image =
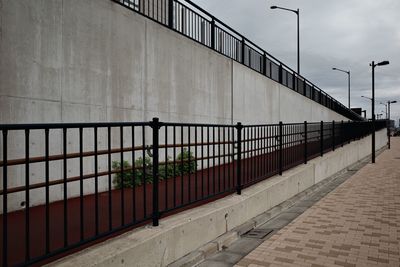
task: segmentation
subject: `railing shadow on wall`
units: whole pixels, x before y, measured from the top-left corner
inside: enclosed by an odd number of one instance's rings
[[[235,192],[240,194],[242,189],[323,154],[345,144],[371,134],[371,122],[335,122],[299,123],[259,125],[241,125],[174,123],[161,122],[156,118],[149,122],[116,123],[85,123],[0,125],[0,164],[2,188],[0,192],[2,199],[0,221],[2,237],[0,245],[2,266],[33,264],[69,252],[75,248],[152,221],[153,225],[157,226],[161,217],[214,200]],[[385,128],[386,120],[376,122],[376,131]]]
[[[194,3],[188,0],[111,0],[152,20],[205,46],[237,62],[242,64],[263,75],[332,110],[352,120],[359,121],[364,121],[362,117],[345,106],[318,87],[277,59],[260,47]]]

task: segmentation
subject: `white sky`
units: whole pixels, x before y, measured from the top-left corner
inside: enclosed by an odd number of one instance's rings
[[[276,5],[293,9],[300,8],[300,35],[301,69],[302,75],[341,102],[347,107],[347,74],[331,70],[334,67],[352,71],[352,82],[351,106],[366,109],[370,118],[370,101],[361,97],[362,94],[371,98],[371,69],[369,64],[373,60],[377,61],[390,60],[390,65],[376,68],[375,82],[376,114],[381,113],[386,108],[378,103],[381,101],[394,100],[400,101],[400,28],[398,24],[400,20],[400,0],[193,0],[197,4],[259,45],[293,69],[297,69],[296,26],[296,14],[281,10],[270,10],[270,5]],[[391,113],[397,124],[400,117],[400,104],[392,104]]]

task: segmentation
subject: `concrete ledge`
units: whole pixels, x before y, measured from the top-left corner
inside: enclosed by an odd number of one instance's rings
[[[51,264],[53,266],[165,266],[174,262],[186,255],[192,259],[190,262],[195,262],[202,259],[205,255],[230,244],[242,233],[254,226],[260,225],[275,213],[284,208],[278,205],[306,190],[312,186],[366,157],[370,151],[364,147],[370,147],[370,138],[364,138],[312,160],[308,164],[298,166],[286,172],[281,176],[275,176],[270,178],[244,190],[242,195],[233,194],[222,199],[178,214],[161,220],[159,228],[148,226],[136,229],[130,232],[87,249]],[[386,130],[382,130],[376,134],[377,149],[386,145]],[[192,252],[202,247],[202,251]],[[245,224],[252,219],[253,223]],[[287,201],[285,205],[291,205]]]

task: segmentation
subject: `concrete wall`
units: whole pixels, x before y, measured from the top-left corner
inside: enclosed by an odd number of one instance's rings
[[[9,123],[91,122],[110,121],[147,121],[157,116],[163,121],[221,123],[265,123],[315,121],[327,121],[347,119],[332,111],[234,61],[227,58],[109,0],[39,0],[35,1],[17,0],[12,1],[0,0],[0,124]],[[24,158],[23,133],[9,133],[8,159]],[[31,132],[30,149],[31,156],[44,156],[44,132]],[[25,186],[24,167],[20,166],[9,169],[9,187]],[[50,154],[62,154],[62,131],[51,131]],[[31,183],[43,182],[44,164],[37,164],[31,168]],[[11,210],[23,207],[24,197],[22,193],[11,195],[9,201]],[[43,204],[45,191],[38,189],[31,192],[31,205]],[[68,152],[78,152],[77,132],[69,133]],[[58,162],[50,166],[51,180],[62,177],[62,163]],[[50,199],[54,201],[62,198],[62,185],[52,187]],[[77,161],[68,165],[68,176],[78,175],[79,166]],[[69,191],[69,196],[78,195],[78,182]],[[93,141],[93,131],[87,131],[83,139]],[[106,135],[99,132],[99,143],[104,146]],[[91,190],[85,185],[85,192],[93,192],[93,180],[88,180]],[[93,161],[84,162],[88,170],[93,168]],[[85,150],[94,150],[87,140],[84,145]],[[105,161],[101,161],[99,167],[103,170],[107,168]],[[106,189],[101,181],[100,188]],[[0,172],[0,187],[2,178]]]
[[[71,267],[76,266],[165,266],[218,237],[273,207],[279,204],[369,155],[371,151],[371,139],[368,137],[351,143],[310,161],[305,165],[301,165],[288,171],[284,172],[282,176],[274,176],[244,190],[241,196],[234,194],[214,202],[161,220],[159,227],[143,227],[90,248],[54,263],[53,266]],[[385,146],[387,141],[386,128],[376,133],[376,140],[377,150]]]
[[[9,1],[1,0],[0,14],[1,18],[0,69],[0,123],[108,121],[148,121],[155,115],[166,121],[225,123],[241,121],[245,123],[265,123],[308,121],[326,121],[346,119],[334,112],[249,69],[146,18],[108,0],[81,0],[27,1],[21,0]]]

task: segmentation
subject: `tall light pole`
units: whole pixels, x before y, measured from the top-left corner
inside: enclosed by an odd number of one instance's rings
[[[372,103],[372,98],[364,96],[360,96],[363,98],[370,100]],[[366,117],[366,109],[365,111],[365,119]],[[371,117],[371,119],[372,119],[372,118]]]
[[[396,101],[388,101],[387,104],[388,108],[388,112],[386,113],[388,113],[387,117],[388,121],[388,149],[390,149],[390,139],[391,135],[390,130],[391,125],[390,124],[390,104],[393,104],[398,102]]]
[[[349,110],[351,108],[350,103],[350,81],[351,77],[350,77],[351,75],[350,70],[348,71],[336,68],[332,68],[332,70],[335,70],[349,74],[348,75],[348,106]]]
[[[389,61],[383,61],[376,64],[375,63],[373,60],[372,63],[370,65],[372,68],[372,112],[371,110],[372,116],[372,159],[372,163],[375,163],[375,113],[375,104],[374,106],[375,98],[375,67],[378,66],[388,65],[389,63]]]
[[[300,46],[299,29],[299,9],[296,10],[292,9],[285,8],[276,6],[272,6],[269,8],[274,9],[279,9],[288,11],[293,12],[297,15],[297,72],[300,76]]]
[[[384,103],[381,102],[379,103],[385,106],[385,108],[386,120],[388,117],[388,105]]]

